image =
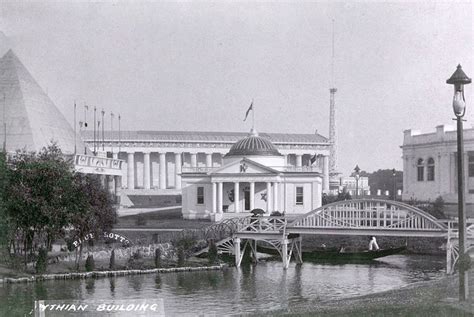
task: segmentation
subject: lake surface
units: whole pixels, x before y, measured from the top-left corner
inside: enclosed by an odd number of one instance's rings
[[[162,298],[166,316],[206,314],[215,315],[249,313],[299,307],[327,300],[346,298],[399,288],[415,282],[440,278],[444,275],[445,257],[410,255],[397,255],[384,258],[369,264],[351,264],[337,265],[310,263],[306,262],[301,266],[291,263],[288,270],[283,270],[281,261],[264,262],[257,265],[238,268],[231,267],[221,271],[212,271],[151,274],[109,278],[57,281],[46,281],[28,284],[11,284],[0,286],[0,316],[20,316],[29,315],[33,308],[33,300],[89,300],[106,299],[112,301],[116,299],[155,299]]]

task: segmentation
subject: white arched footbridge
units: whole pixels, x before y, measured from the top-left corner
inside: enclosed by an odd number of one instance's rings
[[[253,253],[256,253],[256,241],[264,241],[274,247],[282,257],[284,269],[288,267],[292,254],[295,253],[296,261],[302,261],[301,250],[301,234],[330,235],[348,235],[418,237],[444,237],[447,241],[447,269],[448,273],[452,272],[458,257],[457,246],[458,234],[456,222],[441,221],[422,210],[402,202],[371,199],[355,199],[328,204],[298,217],[250,217],[244,218],[238,224],[237,230],[220,247],[221,252],[234,254],[236,265],[240,265],[242,259],[241,242],[245,242],[244,246],[250,246]],[[471,224],[467,229],[467,235],[471,248],[474,247],[474,225]]]

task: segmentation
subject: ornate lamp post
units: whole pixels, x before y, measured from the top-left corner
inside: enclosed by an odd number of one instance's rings
[[[396,191],[396,169],[394,168],[392,169],[393,183],[393,200],[395,201],[397,200]]]
[[[360,169],[357,164],[356,167],[354,169],[355,173],[356,185],[356,198],[358,198],[358,184],[360,176],[359,171],[360,173]]]
[[[466,107],[464,95],[464,84],[471,84],[471,80],[463,71],[461,65],[458,65],[456,70],[446,83],[454,85],[453,111],[456,117],[457,125],[457,155],[458,199],[459,247],[459,258],[458,262],[459,266],[459,301],[465,301],[468,297],[468,277],[466,273],[466,263],[468,260],[469,255],[466,254],[466,226],[465,203],[465,198],[463,158],[464,153],[463,142],[463,127],[462,118],[465,113]]]

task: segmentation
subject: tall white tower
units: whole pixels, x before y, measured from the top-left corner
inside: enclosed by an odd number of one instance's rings
[[[329,171],[331,176],[338,174],[337,169],[337,140],[336,117],[335,92],[337,92],[337,88],[330,88],[330,110],[329,133],[329,141],[331,144],[329,162]]]

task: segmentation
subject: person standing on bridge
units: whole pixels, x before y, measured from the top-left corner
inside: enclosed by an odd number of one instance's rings
[[[375,249],[376,251],[379,250],[379,247],[376,240],[375,236],[373,236],[370,238],[369,247],[369,251],[371,251]]]

